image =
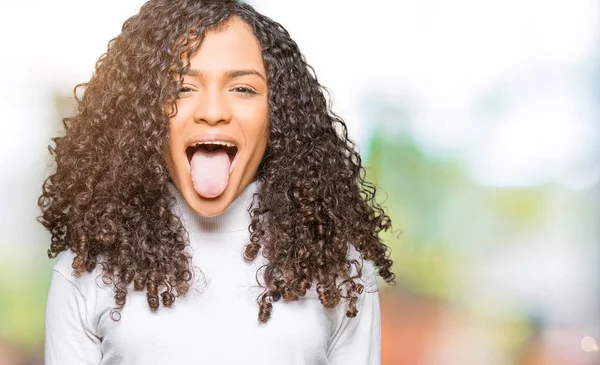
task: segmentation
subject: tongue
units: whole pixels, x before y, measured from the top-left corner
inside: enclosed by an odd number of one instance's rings
[[[191,176],[195,190],[200,195],[206,198],[213,198],[222,194],[228,183],[230,164],[229,156],[224,149],[220,149],[210,152],[200,147],[194,154],[191,160]]]

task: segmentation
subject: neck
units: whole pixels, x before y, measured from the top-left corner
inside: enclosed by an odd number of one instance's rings
[[[247,230],[251,221],[249,211],[253,202],[253,194],[258,192],[258,182],[254,181],[247,185],[237,198],[220,214],[212,217],[205,217],[198,214],[191,209],[177,188],[172,182],[168,182],[168,187],[171,193],[176,198],[175,212],[182,222],[188,232],[220,233]]]

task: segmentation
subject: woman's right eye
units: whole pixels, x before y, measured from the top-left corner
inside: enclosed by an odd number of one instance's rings
[[[188,93],[194,91],[189,87],[183,86],[179,89],[179,93]]]

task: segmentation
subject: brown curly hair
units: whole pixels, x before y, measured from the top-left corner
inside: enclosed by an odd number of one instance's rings
[[[243,257],[250,262],[261,252],[269,263],[263,268],[264,290],[258,298],[260,322],[270,319],[273,301],[292,301],[304,296],[315,282],[319,299],[325,307],[334,307],[344,297],[347,301],[347,317],[357,315],[356,303],[363,287],[357,280],[361,274],[361,264],[347,255],[352,245],[363,259],[372,260],[381,278],[394,283],[388,247],[379,239],[379,232],[391,228],[390,218],[375,201],[376,187],[365,180],[360,158],[341,118],[331,111],[323,88],[294,41],[280,24],[258,13],[249,5],[229,0],[151,0],[123,25],[121,34],[109,42],[107,52],[100,57],[90,82],[76,86],[84,89],[74,116],[63,119],[64,136],[53,138],[49,151],[56,161],[56,171],[44,181],[39,203],[42,213],[38,220],[51,232],[50,259],[69,248],[76,254],[72,265],[77,275],[101,265],[104,279],[114,285],[116,306],[110,316],[118,321],[132,281],[134,290],[146,290],[148,305],[154,312],[161,304],[168,306],[188,291],[192,277],[187,231],[172,210],[175,200],[168,190],[169,175],[164,158],[169,138],[169,120],[176,112],[177,93],[191,56],[198,49],[206,31],[217,30],[235,16],[249,25],[260,44],[268,78],[269,132],[268,146],[257,173],[260,187],[255,208],[251,210],[250,238]]]

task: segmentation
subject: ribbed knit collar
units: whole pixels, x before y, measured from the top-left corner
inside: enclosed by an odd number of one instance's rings
[[[213,217],[207,217],[201,216],[191,209],[176,186],[172,183],[168,181],[168,187],[173,196],[176,198],[175,212],[179,216],[188,232],[217,233],[233,232],[247,230],[251,222],[249,210],[253,202],[253,194],[258,191],[258,182],[255,181],[250,183],[225,211],[218,215]]]

